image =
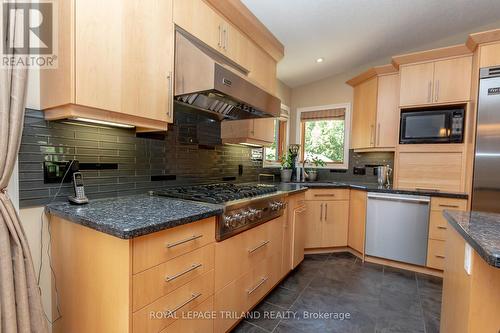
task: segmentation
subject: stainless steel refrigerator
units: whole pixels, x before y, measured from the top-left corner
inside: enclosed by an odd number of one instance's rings
[[[480,69],[480,79],[478,109],[476,143],[472,200],[472,210],[500,213],[500,67],[490,67]]]

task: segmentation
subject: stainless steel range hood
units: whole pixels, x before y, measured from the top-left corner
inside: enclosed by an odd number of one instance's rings
[[[243,74],[215,59],[215,55],[198,43],[189,39],[178,31],[176,35],[175,70],[175,86],[174,93],[176,103],[186,104],[201,110],[217,114],[220,120],[234,120],[255,118],[280,117],[280,99],[268,93],[250,81]]]

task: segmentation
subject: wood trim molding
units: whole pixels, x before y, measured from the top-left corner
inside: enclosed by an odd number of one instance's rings
[[[212,7],[224,16],[277,61],[281,60],[284,56],[284,46],[267,28],[263,23],[259,21],[255,15],[239,0],[228,0],[224,1],[216,0],[203,0],[206,2]]]
[[[430,268],[421,266],[394,261],[386,259],[369,256],[365,256],[365,260],[366,262],[378,264],[387,266],[406,270],[421,273],[430,275],[443,278],[443,271]]]
[[[56,120],[69,119],[79,117],[99,120],[124,124],[131,125],[144,129],[149,129],[159,131],[166,131],[168,126],[168,122],[156,120],[110,111],[89,107],[73,104],[64,105],[44,110],[44,115],[46,120]]]
[[[494,30],[490,30],[476,33],[470,34],[466,42],[466,45],[472,53],[475,49],[476,49],[479,44],[487,43],[491,42],[500,41],[500,29],[492,29]]]
[[[394,64],[389,64],[385,65],[373,67],[351,79],[345,82],[353,87],[375,76],[380,75],[391,74],[396,73],[398,72],[397,68],[392,65]]]
[[[255,145],[255,148],[259,148],[260,146],[267,147],[271,146],[274,143],[261,140],[249,138],[247,137],[242,137],[240,138],[226,138],[222,139],[222,143],[225,144],[242,144]]]
[[[434,60],[451,57],[468,55],[472,55],[472,52],[469,47],[465,44],[456,45],[417,52],[394,56],[392,59],[392,63],[395,67],[399,69],[399,66],[407,64]]]

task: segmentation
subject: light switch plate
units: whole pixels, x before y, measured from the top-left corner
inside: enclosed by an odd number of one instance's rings
[[[464,268],[467,274],[470,275],[471,275],[472,263],[472,249],[470,245],[466,243],[465,245],[464,262]]]

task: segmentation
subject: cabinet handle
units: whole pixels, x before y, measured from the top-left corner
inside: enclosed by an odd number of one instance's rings
[[[457,205],[447,204],[439,204],[439,207],[450,208],[461,208]]]
[[[441,259],[445,259],[445,256],[440,255],[436,255],[434,256]]]
[[[267,241],[264,241],[260,244],[253,248],[248,250],[249,255],[250,254],[256,251],[262,247],[268,244],[269,242],[270,244],[270,240],[265,240]]]
[[[440,192],[440,190],[435,188],[425,188],[417,187],[414,189],[422,191],[436,192]]]
[[[169,282],[178,278],[196,269],[203,266],[202,265],[201,263],[198,264],[193,264],[187,269],[174,275],[165,277],[166,282]]]
[[[223,48],[226,52],[227,48],[227,28],[228,27],[224,26],[223,31]]]
[[[432,81],[429,81],[428,86],[428,96],[427,101],[430,102],[432,101]]]
[[[167,104],[168,102],[167,109],[167,116],[170,117],[171,117],[171,112],[173,108],[173,93],[174,95],[173,88],[173,78],[172,71],[169,71],[167,78],[168,80],[168,95]]]
[[[295,211],[296,214],[300,214],[306,211],[306,208],[304,207],[302,208],[300,208]]]
[[[327,220],[328,207],[328,203],[326,203],[325,206],[325,220]]]
[[[370,125],[370,146],[373,146],[374,144],[374,125]]]
[[[436,94],[435,98],[435,102],[438,102],[439,98],[439,93],[440,87],[439,89],[440,83],[440,82],[438,79],[436,82],[436,90],[435,94]]]
[[[268,279],[268,277],[263,277],[259,283],[255,286],[248,290],[247,291],[248,295],[252,294],[254,292],[265,283]]]
[[[437,226],[437,228],[443,230],[447,230],[447,227],[439,226]]]
[[[222,28],[220,24],[219,24],[218,28],[219,32],[219,39],[218,44],[219,48],[222,48]]]
[[[321,203],[320,208],[321,206],[320,215],[320,221],[322,221],[323,211],[323,203]]]
[[[194,235],[186,239],[178,241],[171,243],[167,243],[166,246],[169,249],[174,247],[188,242],[193,241],[202,237],[204,236],[202,235]]]
[[[192,295],[189,299],[182,303],[178,305],[173,309],[172,310],[168,310],[165,312],[171,315],[173,314],[183,307],[195,300],[203,294],[201,293],[192,293]]]
[[[335,194],[316,194],[313,196],[318,197],[335,197]]]

